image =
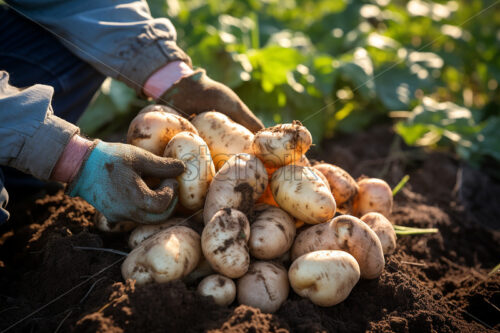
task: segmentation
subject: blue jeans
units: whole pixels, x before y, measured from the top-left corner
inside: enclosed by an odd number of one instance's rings
[[[0,69],[5,70],[10,74],[10,84],[20,88],[38,84],[44,84],[54,87],[54,94],[52,105],[55,114],[60,117],[70,122],[75,123],[88,105],[93,96],[102,83],[105,77],[88,64],[78,58],[65,48],[59,40],[40,26],[26,19],[4,5],[0,5]],[[22,187],[41,188],[44,183],[32,177],[10,168],[4,167],[0,169],[0,224],[6,221],[7,217],[2,207],[6,205],[8,197],[5,188],[14,190]]]

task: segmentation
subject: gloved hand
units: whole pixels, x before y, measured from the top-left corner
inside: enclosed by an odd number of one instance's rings
[[[256,132],[264,127],[262,123],[250,110],[236,94],[228,87],[223,84],[213,80],[208,77],[203,69],[198,69],[191,74],[182,78],[167,90],[159,99],[160,103],[172,104],[189,115],[214,110],[225,114],[233,120],[244,126],[253,132]]]
[[[170,216],[177,202],[177,194],[178,184],[174,178],[183,172],[185,168],[183,162],[175,159],[158,157],[144,150],[130,145],[115,143],[107,143],[99,141],[83,164],[77,176],[70,185],[69,192],[71,196],[80,196],[92,205],[99,211],[111,222],[127,220],[148,224],[162,222]],[[157,189],[153,190],[148,187],[141,178],[143,176],[151,176],[165,179]]]

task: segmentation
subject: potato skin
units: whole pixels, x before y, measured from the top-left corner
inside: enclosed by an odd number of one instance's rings
[[[383,249],[384,255],[388,255],[393,253],[396,248],[396,234],[392,224],[386,217],[379,213],[374,212],[368,213],[362,216],[361,219],[364,222],[376,233],[381,243]]]
[[[250,228],[248,220],[243,213],[235,209],[226,208],[218,211],[204,228],[201,238],[202,253],[215,271],[230,278],[239,278],[247,272],[250,262],[250,258],[247,245],[250,235]]]
[[[313,168],[321,172],[326,178],[330,186],[333,195],[337,204],[339,211],[345,205],[349,205],[352,201],[358,192],[358,186],[356,182],[346,171],[339,167],[326,163],[319,163],[321,164],[314,165]]]
[[[388,184],[384,180],[375,178],[366,178],[359,181],[358,182],[359,189],[357,194],[354,199],[353,206],[353,211],[354,215],[359,217],[371,212],[377,212],[387,217],[389,217],[392,211],[393,203],[393,198],[392,191]]]
[[[266,170],[262,162],[253,155],[247,154],[237,154],[232,157],[215,175],[209,187],[203,213],[205,225],[209,221],[216,212],[224,208],[235,208],[247,215],[253,207],[253,203],[260,197],[266,188],[268,181]]]
[[[281,124],[269,128],[263,129],[256,133],[252,145],[253,152],[267,167],[274,168],[293,163],[297,161],[301,161],[302,157],[308,150],[312,143],[312,137],[309,131],[297,121],[290,124]]]
[[[149,225],[145,225],[145,224],[137,226],[131,233],[129,237],[128,244],[131,249],[135,248],[145,240],[158,232],[162,230],[168,229],[168,228],[180,225],[184,226],[188,226],[186,219],[182,218],[172,218],[161,224]]]
[[[313,168],[291,165],[286,165],[273,173],[270,184],[271,190],[274,198],[280,207],[294,217],[307,223],[312,224],[325,223],[335,216],[336,206],[335,200],[330,190],[324,182],[315,172]]]
[[[236,296],[236,286],[233,280],[221,275],[217,274],[213,274],[206,277],[200,282],[197,288],[198,293],[204,296],[212,296],[216,304],[223,306],[227,306],[233,302]]]
[[[200,135],[207,144],[210,149],[215,168],[219,170],[233,155],[241,153],[252,153],[251,145],[254,138],[254,134],[243,126],[235,122],[225,115],[216,111],[202,112],[194,118],[191,122],[197,129]]]
[[[382,272],[385,264],[382,247],[379,239],[375,232],[365,223],[356,217],[347,215],[342,215],[335,218],[330,222],[313,226],[305,230],[298,235],[292,247],[292,260],[306,253],[321,250],[341,250],[349,253],[355,258],[359,265],[362,278],[369,279],[377,278]]]
[[[159,112],[163,112],[173,114],[179,116],[184,116],[172,108],[168,106],[159,104],[152,104],[154,105],[149,105],[145,107],[138,112],[138,114],[141,114],[151,112],[155,112],[153,111]]]
[[[178,133],[186,131],[198,134],[197,130],[189,121],[182,117],[174,114],[161,111],[150,111],[148,112],[140,113],[130,123],[127,135],[127,143],[134,145],[149,151],[159,156],[163,154],[165,147],[172,137]]]
[[[117,233],[127,232],[135,228],[138,224],[132,221],[127,221],[111,222],[101,213],[98,211],[94,217],[94,224],[97,229],[104,232]]]
[[[310,299],[314,304],[325,307],[335,305],[345,300],[360,278],[360,269],[354,257],[347,252],[332,250],[325,250],[306,253],[295,260],[289,268],[288,275],[291,285],[294,291],[301,296]]]
[[[123,279],[135,279],[137,285],[140,285],[153,282],[162,283],[182,278],[195,269],[201,256],[200,237],[194,230],[183,226],[175,226],[161,231],[142,242],[138,247],[131,251],[123,263],[121,268]]]
[[[250,253],[254,258],[266,260],[267,259],[273,259],[281,256],[289,250],[292,245],[295,238],[296,231],[295,226],[295,221],[284,211],[280,208],[264,204],[255,205],[254,212],[254,220],[250,226],[250,238],[248,244]]]
[[[186,166],[186,170],[177,179],[179,186],[179,201],[182,206],[193,211],[200,209],[204,206],[206,195],[211,181],[215,174],[215,170],[208,146],[206,144],[201,137],[193,133],[187,132],[180,132],[174,136],[166,146],[163,156],[175,158],[183,161]]]
[[[289,284],[287,276],[287,272],[282,266],[272,262],[258,261],[251,264],[246,274],[237,281],[237,294],[239,303],[255,307],[264,312],[271,313],[277,311],[283,302],[287,299],[289,291]]]

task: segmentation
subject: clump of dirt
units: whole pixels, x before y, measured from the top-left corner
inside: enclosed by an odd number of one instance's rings
[[[120,265],[124,258],[118,254],[81,248],[111,248],[127,252],[127,234],[106,234],[95,229],[93,222],[95,210],[81,199],[69,198],[61,192],[36,200],[17,201],[11,206],[12,222],[0,229],[0,331],[12,326],[12,331],[147,332],[292,332],[431,331],[448,332],[467,331],[486,332],[500,329],[500,274],[488,274],[500,257],[500,237],[497,207],[490,198],[500,198],[500,186],[482,173],[460,164],[454,157],[440,153],[428,153],[404,146],[385,125],[361,134],[341,137],[324,143],[322,153],[315,157],[339,165],[357,178],[363,175],[385,178],[392,187],[406,174],[410,174],[410,181],[396,196],[392,220],[399,225],[439,228],[439,234],[399,237],[397,251],[387,258],[385,271],[378,279],[360,281],[346,301],[329,308],[319,307],[291,292],[289,298],[275,314],[265,314],[254,308],[234,303],[229,307],[219,307],[211,298],[197,295],[196,284],[187,284],[181,281],[136,287],[133,281],[122,281]]]

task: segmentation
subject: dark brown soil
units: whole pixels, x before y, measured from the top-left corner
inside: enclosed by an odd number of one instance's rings
[[[481,172],[462,165],[452,156],[412,149],[403,146],[388,127],[383,126],[355,136],[346,136],[324,143],[319,159],[338,164],[356,177],[364,175],[382,177],[393,187],[407,172],[411,177],[410,181],[396,197],[393,219],[399,225],[439,228],[440,234],[399,237],[397,251],[387,259],[385,272],[378,280],[360,281],[346,301],[334,307],[320,308],[292,293],[277,313],[271,315],[247,306],[219,307],[209,298],[196,295],[195,286],[179,282],[136,287],[132,281],[123,282],[120,272],[122,256],[112,253],[74,248],[79,246],[111,248],[127,252],[125,235],[109,235],[95,230],[92,221],[95,210],[82,200],[68,198],[60,192],[37,199],[25,197],[9,207],[13,215],[11,223],[0,231],[0,330],[35,332],[187,332],[211,331],[216,332],[359,332],[364,331],[425,332],[484,332],[500,330],[500,273],[487,275],[500,261],[500,186]]]

